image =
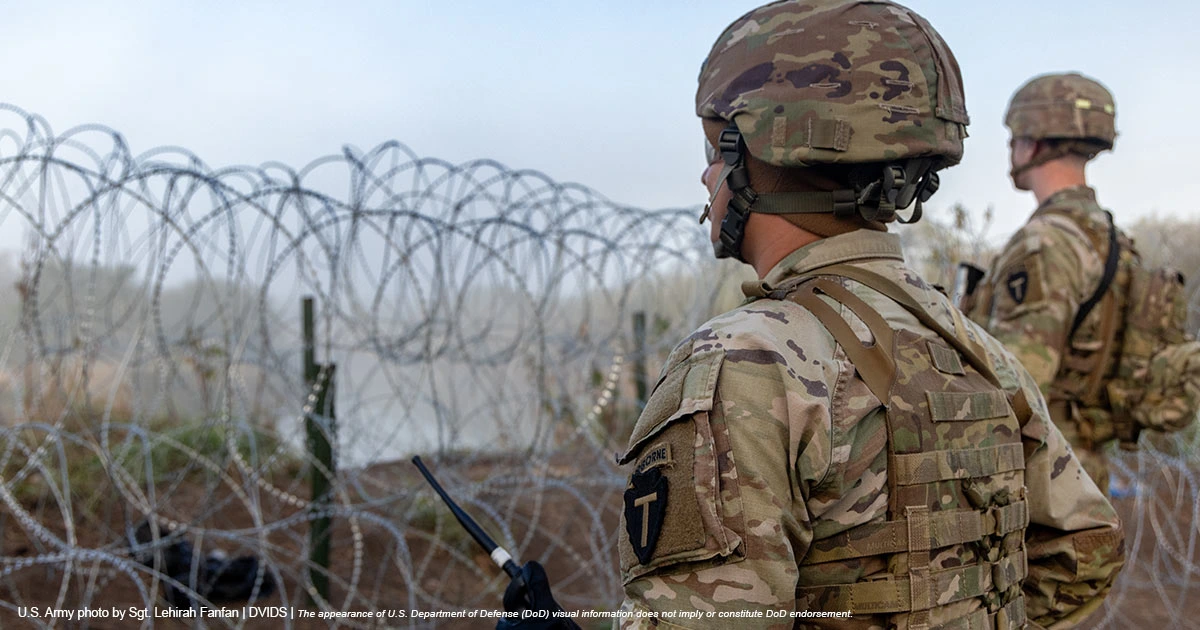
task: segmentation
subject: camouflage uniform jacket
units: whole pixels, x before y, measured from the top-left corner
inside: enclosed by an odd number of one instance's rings
[[[882,409],[833,338],[812,314],[792,301],[750,297],[743,305],[706,323],[674,349],[633,433],[625,460],[634,462],[634,472],[669,462],[662,477],[670,477],[675,526],[663,529],[648,554],[643,533],[654,503],[631,507],[627,498],[619,535],[625,597],[615,628],[700,628],[879,627],[878,618],[826,619],[798,616],[797,588],[809,585],[813,576],[801,563],[815,543],[864,523],[885,520],[888,502],[887,459],[875,457],[887,436],[865,427]],[[1114,509],[1083,471],[1063,437],[1050,421],[1034,380],[1000,344],[964,318],[957,317],[982,346],[1007,392],[1025,391],[1033,412],[1021,431],[1030,522],[1026,533],[1029,573],[1022,585],[1029,619],[1048,627],[1070,628],[1098,608],[1123,561],[1123,538]],[[896,281],[951,331],[955,320],[949,300],[906,268],[896,235],[859,230],[813,243],[790,254],[769,273],[763,284],[776,287],[797,276],[838,262],[863,267]],[[840,282],[875,309],[895,328],[933,334],[896,302],[852,280]],[[866,327],[853,318],[856,333],[865,336]],[[751,285],[747,295],[764,293]]]
[[[1092,365],[1072,370],[1071,361],[1087,361],[1087,355],[1098,353],[1101,342],[1097,339],[1103,311],[1098,304],[1084,319],[1073,340],[1068,338],[1077,313],[1099,287],[1104,273],[1109,237],[1109,217],[1096,201],[1094,190],[1081,186],[1061,190],[1047,198],[998,255],[982,283],[971,317],[1011,351],[1030,373],[1049,402],[1052,418],[1082,459],[1086,469],[1103,489],[1107,489],[1108,474],[1100,443],[1094,443],[1080,426],[1081,405],[1073,393],[1081,389],[1081,381],[1095,369],[1109,373],[1113,366]],[[1118,230],[1123,250],[1131,251],[1131,241]]]

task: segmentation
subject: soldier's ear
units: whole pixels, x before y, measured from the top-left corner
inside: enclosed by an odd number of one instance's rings
[[[1030,139],[1028,140],[1031,144],[1030,162],[1036,159],[1041,155],[1052,148],[1048,141],[1041,139]]]

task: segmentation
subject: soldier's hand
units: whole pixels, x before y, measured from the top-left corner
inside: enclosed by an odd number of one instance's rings
[[[506,589],[503,599],[505,611],[521,613],[521,617],[509,619],[505,618],[498,621],[496,630],[581,630],[569,617],[554,617],[555,613],[562,614],[563,610],[554,599],[550,589],[548,577],[543,566],[535,561],[528,561],[521,568],[521,576],[512,580]]]

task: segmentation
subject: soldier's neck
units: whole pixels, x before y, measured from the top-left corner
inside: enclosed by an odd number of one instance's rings
[[[822,238],[796,226],[779,216],[754,213],[748,225],[743,245],[743,250],[749,263],[755,270],[761,280],[785,257],[800,248]]]
[[[1064,160],[1054,160],[1033,169],[1029,172],[1030,190],[1034,193],[1039,206],[1051,196],[1064,189],[1087,185],[1084,165]]]

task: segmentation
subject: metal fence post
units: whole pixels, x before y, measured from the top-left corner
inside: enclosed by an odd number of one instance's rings
[[[633,314],[634,356],[634,375],[638,408],[639,412],[646,405],[648,396],[648,386],[646,368],[646,316],[644,311],[638,311]]]
[[[305,402],[305,417],[306,443],[310,458],[311,500],[309,506],[310,513],[316,513],[310,519],[310,581],[321,598],[328,601],[330,596],[328,575],[331,545],[331,518],[326,512],[331,504],[330,497],[331,489],[336,477],[336,465],[332,445],[336,432],[334,364],[318,364],[315,360],[315,330],[313,298],[307,297],[302,299],[304,375],[308,390]],[[310,594],[310,604],[315,604]]]

